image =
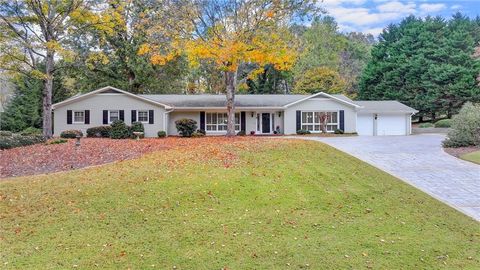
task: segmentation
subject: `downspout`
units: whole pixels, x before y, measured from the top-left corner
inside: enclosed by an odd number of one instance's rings
[[[171,110],[166,110],[164,114],[163,128],[164,132],[165,130],[166,136],[168,136],[167,119],[167,114],[169,114],[169,113],[174,111],[174,108],[169,109]]]

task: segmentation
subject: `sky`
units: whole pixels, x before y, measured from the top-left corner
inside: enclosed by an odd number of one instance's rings
[[[422,17],[429,15],[435,16],[439,15],[445,18],[450,18],[455,12],[459,11],[472,18],[480,14],[480,0],[323,0],[322,6],[327,12],[331,16],[335,18],[339,25],[340,31],[345,32],[357,31],[359,32],[370,33],[376,36],[389,24],[398,22],[403,18],[411,14]]]

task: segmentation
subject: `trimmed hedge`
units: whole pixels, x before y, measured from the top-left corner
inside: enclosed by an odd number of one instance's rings
[[[123,139],[130,138],[131,136],[131,130],[123,121],[119,120],[115,120],[111,125],[111,127],[110,138],[115,139]]]
[[[62,132],[61,131],[60,137],[63,138],[76,138],[78,134],[78,136],[83,137],[83,132],[80,130],[66,130]]]
[[[165,131],[158,131],[157,136],[160,138],[165,138],[167,134],[166,133]]]
[[[295,132],[299,135],[302,135],[311,134],[311,132],[307,130],[297,130],[297,132]]]
[[[29,127],[20,132],[21,135],[42,135],[42,129],[35,128],[31,127]]]
[[[434,127],[434,124],[427,122],[426,123],[422,123],[417,126],[420,128],[430,128]]]
[[[335,129],[334,132],[334,134],[344,134],[344,131],[341,129]]]
[[[452,124],[452,123],[451,119],[443,119],[438,121],[434,123],[435,128],[450,128]]]
[[[475,104],[468,102],[463,105],[461,109],[457,115],[453,116],[451,129],[447,135],[447,139],[443,141],[443,147],[462,147],[467,146],[480,145],[480,104]]]
[[[197,128],[197,123],[195,120],[191,119],[184,118],[176,121],[175,122],[178,133],[183,137],[191,137]]]
[[[96,127],[89,128],[86,130],[87,136],[88,137],[107,138],[109,138],[112,127],[110,126],[98,126]]]
[[[8,132],[2,132],[4,131],[0,132],[0,149],[10,149],[12,148],[42,143],[46,141],[44,137],[41,135],[24,135]]]

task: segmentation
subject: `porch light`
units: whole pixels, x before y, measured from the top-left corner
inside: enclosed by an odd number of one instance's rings
[[[278,117],[281,117],[282,113],[280,110],[278,113]]]
[[[254,112],[252,110],[251,115],[251,117],[254,117]]]

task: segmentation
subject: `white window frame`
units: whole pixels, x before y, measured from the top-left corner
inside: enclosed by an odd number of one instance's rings
[[[145,124],[148,123],[149,123],[149,111],[147,110],[137,110],[137,121]],[[146,114],[147,120],[145,121],[140,121],[140,114],[141,112],[145,112]]]
[[[225,112],[206,112],[205,115],[205,131],[208,133],[222,132],[226,132],[227,130],[227,124],[228,114]],[[235,112],[235,131],[240,131],[241,129],[241,116],[239,112]],[[217,116],[216,117],[216,123],[208,123],[209,118],[213,115]],[[224,123],[219,123],[218,119],[220,114],[222,119],[224,119]],[[225,129],[220,129],[220,127],[224,128]]]
[[[338,111],[334,111],[330,110],[328,111],[301,111],[301,129],[304,130],[302,129],[308,130],[313,133],[320,133],[321,131],[320,126],[320,122],[315,120],[320,119],[317,117],[315,117],[315,114],[325,113],[330,114],[336,113],[336,122],[332,122],[334,121],[330,115],[331,122],[328,122],[328,118],[327,117],[326,129],[327,133],[332,133],[337,129],[339,128],[339,118],[340,112]],[[304,113],[308,114],[311,113],[312,121],[313,122],[309,122],[305,121],[304,117]],[[309,118],[308,115],[307,118]]]
[[[114,119],[113,122],[111,119],[111,112],[117,112],[118,114],[118,118],[117,120],[121,120],[120,117],[120,110],[109,110],[108,113],[108,122],[109,124],[113,123]]]
[[[83,110],[75,110],[73,111],[72,112],[72,123],[75,124],[85,124],[85,111]],[[75,114],[77,113],[82,113],[83,117],[83,121],[75,121]]]

